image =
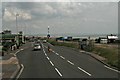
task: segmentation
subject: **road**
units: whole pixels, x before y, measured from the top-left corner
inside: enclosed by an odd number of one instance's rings
[[[23,49],[19,52],[16,54],[19,60],[20,64],[22,64],[22,69],[19,74],[18,78],[118,78],[118,74],[117,72],[110,69],[106,66],[100,62],[90,56],[79,52],[74,50],[71,48],[59,46],[53,46],[47,43],[42,43],[41,41],[42,46],[42,50],[38,51],[33,51],[32,43],[27,43],[28,48]],[[48,44],[52,49],[52,52],[48,52],[47,48]]]

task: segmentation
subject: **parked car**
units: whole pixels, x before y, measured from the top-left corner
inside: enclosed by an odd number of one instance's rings
[[[48,40],[43,40],[43,43],[46,43],[47,41]]]
[[[41,48],[40,44],[34,44],[34,50],[41,50]]]

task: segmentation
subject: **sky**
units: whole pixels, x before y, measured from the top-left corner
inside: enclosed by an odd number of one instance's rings
[[[114,34],[118,33],[118,3],[116,2],[2,2],[2,30],[8,29],[10,30],[14,33],[16,33],[18,28],[18,31],[24,31],[25,34],[31,34],[29,35],[40,34],[47,34],[48,30],[47,32],[48,25],[50,28],[50,34],[73,34]],[[17,16],[17,28],[16,25],[16,14],[19,14],[19,16]]]

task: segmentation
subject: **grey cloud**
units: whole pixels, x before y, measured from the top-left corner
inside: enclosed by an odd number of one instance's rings
[[[117,21],[118,20],[117,17],[118,17],[117,14],[117,3],[113,3],[103,2],[102,3],[98,2],[97,3],[93,2],[80,2],[82,3],[75,2],[63,3],[65,2],[59,3],[53,2],[49,3],[45,2],[47,3],[39,2],[41,3],[27,2],[23,2],[17,3],[17,2],[15,3],[6,3],[3,5],[5,9],[6,8],[16,8],[25,12],[31,15],[32,17],[32,19],[26,22],[28,25],[29,30],[32,29],[34,31],[30,33],[32,33],[37,32],[38,34],[41,33],[47,33],[47,26],[49,25],[51,28],[51,33],[71,33],[116,33],[118,28]],[[11,23],[11,26],[15,24],[13,23]],[[14,29],[11,27],[7,27],[12,29]],[[107,29],[109,28],[110,30],[108,31]],[[28,31],[28,32],[29,33],[30,31]]]

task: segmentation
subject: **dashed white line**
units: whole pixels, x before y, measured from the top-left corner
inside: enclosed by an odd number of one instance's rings
[[[66,59],[62,56],[59,56],[63,59]]]
[[[58,73],[61,77],[62,75],[56,67],[55,69]]]
[[[45,53],[46,53],[44,49],[43,51]]]
[[[75,64],[70,61],[68,59],[67,62],[73,65]]]
[[[46,56],[47,56],[46,52],[45,55]]]
[[[60,54],[56,53],[54,54],[58,55]]]
[[[91,76],[91,74],[79,67],[77,68],[79,69],[88,75]]]
[[[116,70],[105,65],[103,66],[106,67],[106,68],[114,71],[120,73],[120,71]]]
[[[47,58],[49,60],[50,60],[48,56]]]
[[[54,66],[54,65],[50,60],[51,65]]]
[[[24,67],[22,63],[21,66],[22,68],[16,78],[16,80],[19,78],[24,69]]]

